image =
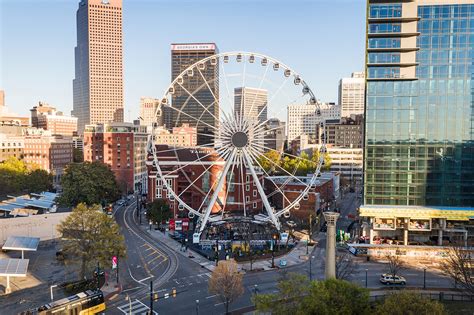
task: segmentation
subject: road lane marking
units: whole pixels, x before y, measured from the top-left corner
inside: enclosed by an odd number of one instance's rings
[[[138,281],[138,282],[142,282],[147,280],[153,278],[153,275],[150,276]]]
[[[211,298],[219,296],[216,294],[214,295],[213,295],[206,297],[206,299],[210,299]]]

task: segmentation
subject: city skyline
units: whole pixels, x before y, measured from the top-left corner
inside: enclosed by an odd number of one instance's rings
[[[336,8],[328,1],[313,3],[302,1],[300,6],[294,6],[280,2],[268,6],[266,0],[250,4],[256,10],[249,10],[248,1],[240,5],[232,1],[221,3],[217,6],[207,5],[206,10],[216,14],[215,20],[202,22],[196,27],[192,26],[195,16],[186,12],[206,13],[192,2],[185,1],[176,6],[167,1],[152,3],[145,1],[134,3],[124,1],[123,7],[124,51],[124,119],[129,122],[139,115],[140,97],[151,97],[160,98],[170,81],[170,44],[174,42],[215,42],[221,51],[245,50],[266,53],[286,63],[302,74],[322,101],[337,101],[337,84],[340,78],[348,76],[351,72],[363,70],[364,39],[364,25],[365,5],[363,1],[338,1],[345,6],[337,6],[337,10],[348,18],[336,22],[328,18]],[[6,95],[6,105],[22,115],[27,114],[29,108],[40,100],[54,104],[61,111],[70,114],[73,102],[71,81],[74,77],[74,50],[76,38],[76,23],[75,14],[79,1],[43,1],[40,6],[26,6],[5,0],[0,6],[2,36],[1,71],[0,84]],[[165,12],[165,19],[171,18],[179,9],[182,22],[169,28],[156,27],[148,21],[148,17]],[[356,35],[343,41],[330,34],[338,32],[335,23],[342,23],[342,27],[357,24]],[[249,19],[244,25],[239,17],[258,15],[263,9],[279,19]],[[28,28],[11,18],[20,11],[35,28]],[[313,9],[316,18],[308,19],[303,7]],[[229,26],[222,30],[216,30],[213,24],[225,23]],[[308,37],[306,29],[315,29],[314,35]],[[346,51],[351,51],[351,58],[343,58]],[[273,22],[282,20],[288,21],[285,25]],[[174,25],[168,22],[159,25]],[[300,31],[295,33],[295,24]],[[267,22],[276,23],[270,27]],[[359,14],[352,15],[355,9]]]

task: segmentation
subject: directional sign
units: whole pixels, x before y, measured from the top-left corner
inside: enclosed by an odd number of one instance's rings
[[[112,269],[116,269],[117,267],[117,258],[118,257],[114,256],[112,258]]]

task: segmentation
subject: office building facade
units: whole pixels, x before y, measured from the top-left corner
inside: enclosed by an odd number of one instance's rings
[[[364,114],[365,94],[365,72],[353,72],[350,78],[343,78],[339,81],[338,98],[338,102],[341,106],[341,117],[349,117],[352,115]]]
[[[430,239],[440,246],[444,238],[467,241],[472,232],[474,209],[474,112],[473,104],[474,48],[474,5],[473,1],[453,0],[422,0],[381,2],[374,0],[368,0],[366,73],[367,81],[365,140],[365,164],[363,205],[360,210],[360,215],[369,219],[370,242],[383,242],[388,238],[401,240],[405,245],[413,241],[428,243]]]
[[[163,117],[161,109],[160,101],[158,99],[146,97],[142,97],[140,100],[140,123],[147,126],[163,126],[164,122],[163,121]]]
[[[47,103],[39,102],[39,104],[31,109],[31,123],[32,127],[51,131],[52,135],[72,136],[77,133],[77,123],[78,119],[75,117],[63,115],[63,113],[57,110],[53,107],[48,105]]]
[[[240,117],[241,115],[246,119],[256,120],[255,123],[263,123],[267,121],[267,105],[268,91],[264,89],[260,89],[249,87],[239,87],[234,89],[234,113],[235,117]]]
[[[212,65],[208,62],[205,68],[201,70],[202,76],[198,73],[184,77],[182,85],[176,83],[174,93],[171,102],[172,110],[164,111],[168,128],[178,127],[185,123],[198,129],[198,144],[204,144],[213,142],[215,129],[211,127],[218,127],[219,123],[219,103],[215,100],[214,95],[219,101],[219,63]],[[177,77],[190,66],[197,62],[218,52],[216,44],[212,43],[183,43],[183,44],[171,44],[171,58],[172,66],[171,79],[173,80]]]
[[[75,56],[75,77],[73,81],[73,116],[78,117],[78,130],[81,135],[86,124],[107,123],[112,121],[119,122],[123,121],[123,58],[122,11],[122,0],[81,0],[76,14],[77,24],[77,45],[74,52]]]

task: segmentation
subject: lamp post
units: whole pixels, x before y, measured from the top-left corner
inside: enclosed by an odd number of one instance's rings
[[[365,286],[367,289],[368,285],[368,269],[365,269]]]
[[[423,289],[426,289],[426,268],[427,267],[423,268]]]
[[[312,261],[315,257],[316,256],[311,256],[309,260],[309,278],[311,282],[312,280]]]
[[[254,295],[257,295],[258,289],[258,284],[255,284],[254,287]]]
[[[339,213],[327,211],[323,214],[327,223],[327,227],[326,250],[326,256],[325,275],[326,279],[332,278],[336,278],[335,262],[336,232],[336,222],[339,216]]]
[[[274,259],[275,244],[276,242],[276,235],[273,235],[272,244],[272,261],[271,268],[275,268]]]
[[[196,299],[196,315],[199,315],[199,299]]]
[[[50,288],[51,301],[55,300],[54,299],[53,292],[53,288],[57,287],[59,285],[51,285]]]

